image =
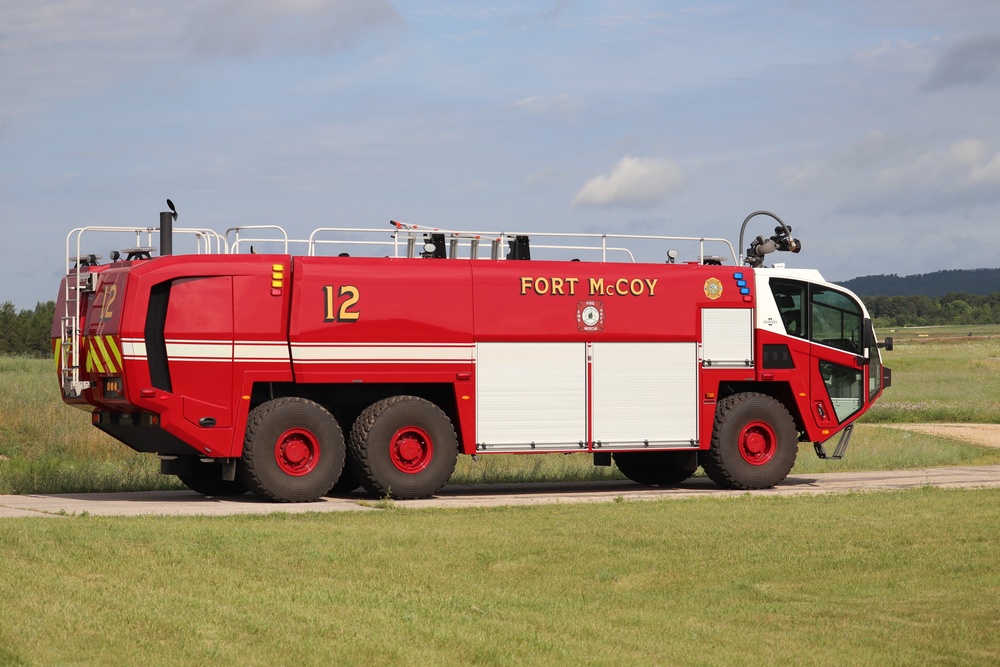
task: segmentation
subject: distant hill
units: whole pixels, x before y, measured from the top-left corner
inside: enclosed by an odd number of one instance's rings
[[[899,276],[895,274],[865,276],[836,282],[862,297],[873,296],[920,296],[939,297],[948,293],[961,292],[979,295],[984,295],[1000,292],[1000,269],[947,270],[907,276]]]

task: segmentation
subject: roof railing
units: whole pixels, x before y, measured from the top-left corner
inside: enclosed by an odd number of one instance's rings
[[[231,227],[222,235],[205,228],[174,228],[175,235],[191,235],[197,254],[263,253],[349,256],[353,254],[402,258],[439,257],[462,259],[517,259],[531,256],[537,259],[578,259],[601,262],[626,262],[649,261],[652,246],[662,247],[662,253],[655,261],[673,262],[680,255],[673,244],[695,244],[697,253],[687,252],[688,260],[700,263],[720,261],[720,255],[738,267],[739,259],[731,243],[724,238],[651,235],[553,232],[456,230],[413,225],[391,220],[392,229],[364,227],[319,227],[305,239],[291,239],[284,228],[276,225],[255,225]],[[83,236],[99,232],[131,235],[136,251],[143,250],[148,258],[154,250],[158,227],[103,227],[95,226],[73,229],[67,237],[66,254],[68,268],[102,258],[83,252]],[[717,248],[717,253],[708,254],[708,245]]]

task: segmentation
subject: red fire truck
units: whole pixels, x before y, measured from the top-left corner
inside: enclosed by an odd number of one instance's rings
[[[337,489],[363,487],[372,494],[403,499],[432,496],[450,479],[458,455],[584,453],[645,485],[674,485],[688,479],[700,464],[711,479],[727,489],[765,489],[782,481],[794,464],[800,442],[812,442],[820,458],[828,457],[823,444],[839,435],[834,458],[843,456],[855,422],[891,382],[877,343],[865,306],[851,292],[823,280],[818,271],[763,266],[764,255],[776,249],[797,252],[801,246],[777,215],[756,211],[743,224],[762,214],[779,222],[772,237],[758,236],[739,257],[726,239],[582,234],[532,234],[431,229],[393,222],[391,228],[321,228],[297,242],[278,227],[238,227],[220,233],[176,226],[172,203],[157,227],[86,227],[73,230],[67,240],[67,272],[59,291],[52,335],[63,400],[91,413],[93,425],[136,450],[158,454],[163,471],[204,495],[256,494],[277,501],[311,501]],[[82,246],[98,235],[116,235],[133,243],[104,262]],[[192,242],[192,253],[173,254],[174,237]],[[158,228],[160,253],[151,247]]]

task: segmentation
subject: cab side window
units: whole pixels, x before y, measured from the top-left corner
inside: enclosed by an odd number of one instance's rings
[[[770,286],[783,323],[787,334],[807,339],[808,335],[806,326],[807,320],[805,311],[807,302],[806,295],[806,286],[800,283],[778,280],[770,280]]]
[[[862,341],[861,330],[863,318],[859,305],[843,293],[825,287],[813,286],[811,293],[811,339],[818,343],[860,355]]]

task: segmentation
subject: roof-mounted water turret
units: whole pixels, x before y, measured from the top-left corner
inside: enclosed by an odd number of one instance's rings
[[[757,236],[751,243],[742,261],[754,268],[758,268],[762,266],[765,255],[777,250],[798,253],[801,249],[801,242],[791,236],[792,229],[773,213],[766,211],[757,211],[752,213],[745,219],[741,228],[739,246],[743,248],[743,237],[747,223],[754,217],[758,215],[766,215],[776,220],[779,224],[775,229],[775,234],[768,238]]]

